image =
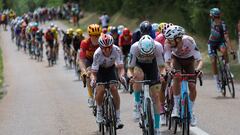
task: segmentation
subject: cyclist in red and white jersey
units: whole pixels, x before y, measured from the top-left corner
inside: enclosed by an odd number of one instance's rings
[[[95,51],[93,58],[93,63],[91,69],[92,69],[91,80],[91,84],[95,86],[95,83],[102,82],[102,83],[107,82],[113,80],[118,80],[116,74],[116,67],[118,70],[118,75],[121,81],[125,80],[124,78],[125,72],[123,66],[122,53],[119,47],[115,45],[114,44],[114,40],[112,36],[108,34],[103,34],[99,37],[98,42],[100,47]],[[97,105],[97,116],[96,120],[99,124],[100,123],[104,121],[103,114],[102,106],[105,90],[104,85],[97,85],[96,88],[96,97],[95,97]],[[117,84],[110,84],[111,93],[113,97],[114,103],[116,110],[116,128],[121,128],[124,126],[121,122],[120,115],[120,97],[117,88]]]
[[[174,25],[166,29],[164,35],[166,39],[164,48],[165,52],[164,56],[166,64],[166,69],[169,70],[172,68],[176,70],[183,70],[188,74],[201,73],[200,71],[202,67],[203,64],[201,55],[199,50],[193,38],[187,35],[185,35],[185,31],[182,27]],[[179,78],[174,78],[173,81],[173,87],[174,103],[174,107],[172,113],[172,117],[179,117],[179,111],[180,89],[180,82]],[[193,111],[194,102],[196,98],[197,94],[196,87],[196,77],[189,77],[188,81],[190,94],[190,105]],[[197,121],[196,120],[194,113],[191,118],[191,126],[195,126]],[[196,60],[197,64],[196,69],[194,65]]]

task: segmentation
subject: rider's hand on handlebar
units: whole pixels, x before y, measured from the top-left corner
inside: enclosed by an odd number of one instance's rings
[[[91,79],[90,85],[91,87],[95,87],[96,85],[96,80],[95,79]]]
[[[198,77],[203,75],[203,72],[200,70],[195,70],[195,72],[197,76]]]

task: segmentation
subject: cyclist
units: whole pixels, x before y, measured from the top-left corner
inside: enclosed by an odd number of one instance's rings
[[[87,80],[88,97],[89,95],[88,102],[88,106],[91,107],[92,107],[94,102],[93,97],[93,91],[91,86],[90,85],[90,79],[89,81],[90,73],[90,66],[92,65],[93,59],[93,55],[95,51],[99,46],[98,43],[98,39],[102,31],[102,28],[97,24],[93,24],[89,25],[87,30],[88,32],[89,38],[84,39],[81,43],[80,48],[79,64],[81,72],[81,78],[84,79],[84,77],[88,77],[87,78],[86,82]]]
[[[114,44],[118,46],[120,46],[118,44],[118,40],[119,36],[117,27],[113,26],[110,31],[110,35],[112,36],[114,40]]]
[[[77,30],[76,28],[75,34],[73,38],[73,39],[72,43],[73,41],[74,55],[73,53],[74,57],[74,63],[78,61],[76,61],[77,57],[77,52],[79,51],[81,42],[84,38],[82,29],[78,28]]]
[[[101,24],[103,28],[108,28],[109,23],[110,19],[110,18],[105,11],[104,13],[103,11],[103,15],[99,17],[99,24]]]
[[[115,45],[114,44],[114,40],[112,36],[108,34],[104,34],[99,37],[98,42],[100,47],[96,50],[94,54],[92,67],[91,82],[94,84],[100,82],[107,82],[111,80],[118,80],[116,74],[116,68],[118,68],[118,71],[120,80],[124,80],[125,71],[123,67],[122,54],[120,48]],[[111,84],[110,87],[114,102],[116,110],[116,128],[122,128],[123,124],[121,123],[120,114],[120,97],[117,88],[117,84]],[[102,104],[105,91],[104,89],[105,89],[103,85],[100,85],[96,86],[96,93],[97,113],[97,122],[100,123],[104,121],[104,119],[102,115]]]
[[[64,57],[65,61],[67,58],[70,54],[70,50],[72,42],[73,34],[74,31],[73,28],[69,28],[65,34],[64,32],[63,41],[62,39],[63,43]]]
[[[58,50],[59,47],[58,34],[57,28],[56,27],[52,27],[51,30],[52,34],[53,32],[54,38],[54,44],[53,53],[56,55],[54,55],[57,60],[58,57],[58,52],[59,48]]]
[[[129,53],[131,46],[132,38],[132,34],[128,28],[124,28],[122,33],[119,37],[119,42],[118,44],[122,51],[124,59],[124,63],[128,62],[127,61],[127,57]],[[124,65],[126,65],[125,63]]]
[[[221,87],[219,83],[219,78],[217,72],[217,61],[215,55],[216,55],[216,51],[219,50],[222,54],[227,63],[227,67],[230,68],[229,63],[228,55],[227,51],[227,47],[229,48],[231,53],[234,54],[234,50],[229,38],[228,31],[225,23],[221,19],[221,13],[220,9],[216,8],[212,8],[210,11],[211,23],[211,29],[209,38],[208,43],[208,53],[210,57],[212,66],[212,71],[214,75],[213,76],[216,82],[217,90],[219,92],[221,92]]]
[[[54,34],[52,32],[50,26],[45,33],[44,36],[47,43],[46,46],[46,51],[47,49],[46,53],[48,60],[50,60],[53,53],[54,41]]]
[[[144,79],[153,81],[150,84],[150,94],[153,100],[154,104],[154,122],[156,135],[160,133],[160,127],[159,123],[160,119],[160,89],[161,87],[160,82],[160,78],[159,74],[164,72],[164,70],[163,49],[161,44],[155,41],[148,35],[143,35],[140,40],[132,45],[130,51],[128,73],[129,78],[131,78],[130,81],[131,83],[135,80],[139,81]],[[137,120],[140,118],[140,113],[139,111],[141,106],[140,101],[140,99],[141,85],[137,83],[133,83],[134,97],[135,97],[134,102],[134,119]]]
[[[169,71],[173,70],[171,69],[178,70],[183,70],[188,74],[199,73],[199,75],[203,64],[200,52],[193,38],[187,35],[183,35],[185,34],[185,30],[182,27],[174,25],[167,28],[167,29],[164,34],[165,38],[166,38],[164,50],[165,50],[164,56],[166,64],[166,69]],[[173,81],[173,89],[174,105],[172,113],[172,117],[179,117],[179,111],[180,89],[180,81],[178,78],[174,78]],[[190,105],[192,108],[192,112],[193,110],[194,102],[196,98],[197,94],[196,87],[196,77],[189,77],[189,81],[190,101]],[[191,126],[195,126],[197,121],[194,114],[193,114],[191,118]],[[197,64],[196,69],[194,65],[196,60]]]

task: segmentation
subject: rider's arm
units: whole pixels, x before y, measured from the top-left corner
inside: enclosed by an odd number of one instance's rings
[[[80,48],[79,62],[79,64],[81,72],[86,73],[87,72],[86,69],[85,63],[86,57],[85,59],[86,53],[86,52],[84,48]]]
[[[203,65],[203,62],[202,59],[196,61],[197,63],[196,62],[197,66],[195,70],[201,70]]]
[[[224,37],[226,41],[227,46],[230,50],[230,52],[234,51],[233,45],[232,45],[230,40],[229,35],[230,34],[226,33],[225,32]]]
[[[122,60],[123,56],[121,55],[123,55],[120,49],[120,48],[117,47],[116,50],[117,50],[116,53],[116,60],[115,64],[116,64],[118,69],[118,73],[119,77],[124,77],[125,73],[125,71],[123,63],[123,58]]]
[[[133,73],[134,70],[133,70],[136,64],[136,57],[135,53],[137,52],[134,51],[137,46],[138,43],[134,44],[131,46],[131,47],[129,55],[128,68],[128,73],[127,71],[128,77],[133,77],[134,74]]]

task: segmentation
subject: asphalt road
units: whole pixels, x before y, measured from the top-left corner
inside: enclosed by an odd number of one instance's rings
[[[22,51],[17,51],[16,45],[10,40],[10,32],[5,32],[0,28],[0,35],[1,47],[3,52],[4,66],[4,73],[5,81],[3,90],[4,90],[6,94],[0,102],[0,135],[98,135],[98,128],[90,109],[87,106],[87,91],[82,87],[82,83],[78,81],[73,69],[68,69],[65,65],[63,60],[62,49],[60,49],[60,57],[57,65],[49,68],[45,56],[43,62],[38,62],[32,59]],[[214,80],[206,79],[205,78],[203,87],[198,87],[198,96],[195,107],[195,112],[198,119],[198,124],[196,128],[192,128],[192,134],[229,135],[237,135],[240,131],[240,117],[238,116],[240,113],[240,93],[239,95],[240,86],[236,84],[236,98],[224,97],[215,92]],[[137,123],[133,123],[132,115],[133,97],[129,94],[120,92],[121,100],[121,114],[122,120],[125,125],[123,129],[118,131],[118,134],[125,135],[138,135],[142,133]],[[162,126],[162,135],[167,135],[172,133]],[[56,22],[61,29],[66,29],[66,26],[58,22]]]

